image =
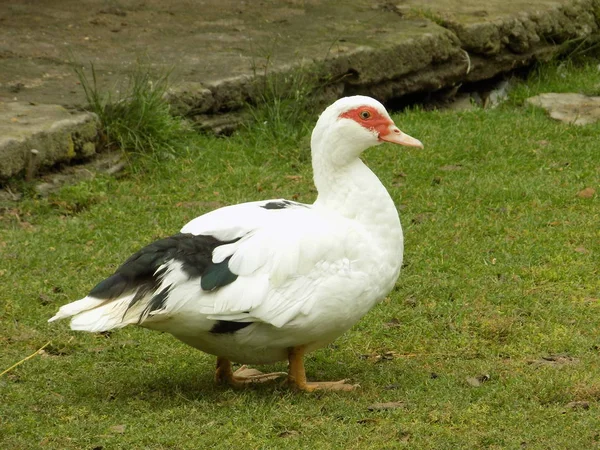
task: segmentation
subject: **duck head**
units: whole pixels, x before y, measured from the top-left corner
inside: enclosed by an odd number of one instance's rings
[[[365,96],[353,96],[340,99],[331,105],[321,114],[313,131],[311,141],[313,156],[323,162],[328,162],[336,166],[347,164],[359,157],[364,150],[382,143],[387,142],[405,146],[423,148],[423,144],[418,140],[402,132],[395,124],[382,104],[375,99]]]

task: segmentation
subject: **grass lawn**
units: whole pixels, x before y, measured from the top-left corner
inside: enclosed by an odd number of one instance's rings
[[[308,378],[323,380],[349,379],[362,387],[353,393],[295,393],[275,383],[239,391],[213,385],[214,358],[181,344],[169,335],[132,327],[100,336],[70,331],[66,322],[46,324],[60,305],[84,296],[95,283],[112,272],[130,254],[151,240],[175,233],[188,220],[221,205],[283,196],[310,203],[314,199],[307,137],[268,139],[259,131],[246,131],[229,138],[190,135],[171,158],[138,158],[123,178],[100,176],[64,188],[46,198],[31,197],[0,206],[0,373],[49,342],[44,351],[0,377],[0,449],[168,449],[237,448],[442,449],[471,448],[583,449],[600,448],[600,202],[600,125],[576,127],[552,121],[542,111],[523,104],[524,97],[547,91],[598,93],[598,72],[593,61],[581,66],[546,67],[515,88],[508,103],[496,109],[465,112],[412,110],[395,117],[400,128],[424,142],[424,151],[385,145],[369,150],[364,157],[397,202],[405,232],[405,266],[394,292],[358,324],[329,347],[307,357]],[[375,403],[397,402],[392,409],[372,408]],[[577,194],[587,187],[597,191],[590,199]],[[286,370],[283,363],[265,369]]]

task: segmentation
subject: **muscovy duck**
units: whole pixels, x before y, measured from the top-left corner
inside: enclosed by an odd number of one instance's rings
[[[274,379],[283,373],[265,374],[243,366],[234,372],[230,363],[263,364],[289,359],[287,382],[294,387],[308,392],[318,389],[351,390],[354,386],[344,380],[331,382],[307,382],[303,358],[306,353],[326,345],[350,328],[391,291],[399,275],[403,257],[403,234],[397,210],[389,194],[378,178],[360,159],[361,152],[384,142],[422,148],[422,143],[399,130],[381,103],[364,95],[338,99],[322,113],[313,131],[311,141],[314,181],[318,194],[313,205],[282,199],[250,202],[221,208],[195,218],[181,229],[180,233],[151,243],[134,254],[110,276],[96,285],[86,297],[63,306],[50,321],[71,317],[71,329],[98,332],[116,329],[132,324],[169,333],[185,343],[217,357],[216,380],[237,386]]]

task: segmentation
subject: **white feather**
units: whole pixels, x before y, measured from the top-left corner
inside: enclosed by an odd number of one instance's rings
[[[87,296],[81,299],[62,306],[59,310],[56,315],[52,317],[49,321],[50,322],[66,318],[71,317],[83,311],[95,308],[107,302],[107,300],[103,299],[99,299]]]
[[[99,306],[90,308],[73,315],[71,322],[71,329],[80,331],[99,332],[106,331],[117,328],[121,328],[129,324],[136,323],[137,319],[133,314],[129,314],[129,319],[124,319],[127,308],[134,294],[131,294],[120,298],[116,301],[105,302]],[[81,300],[86,300],[87,297]]]

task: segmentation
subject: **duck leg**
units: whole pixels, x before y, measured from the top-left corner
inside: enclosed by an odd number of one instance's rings
[[[215,381],[218,383],[226,383],[235,387],[240,387],[255,383],[261,383],[277,379],[278,378],[287,374],[283,372],[263,373],[255,369],[251,369],[244,365],[242,366],[234,372],[232,369],[231,362],[227,359],[221,357],[217,357],[217,363],[215,375]]]
[[[303,358],[304,358],[305,349],[304,345],[299,347],[294,347],[289,349],[288,354],[289,365],[288,374],[288,384],[293,387],[299,390],[310,392],[317,390],[329,390],[350,391],[360,386],[345,383],[346,380],[335,381],[331,382],[311,382],[307,381],[305,371]]]

